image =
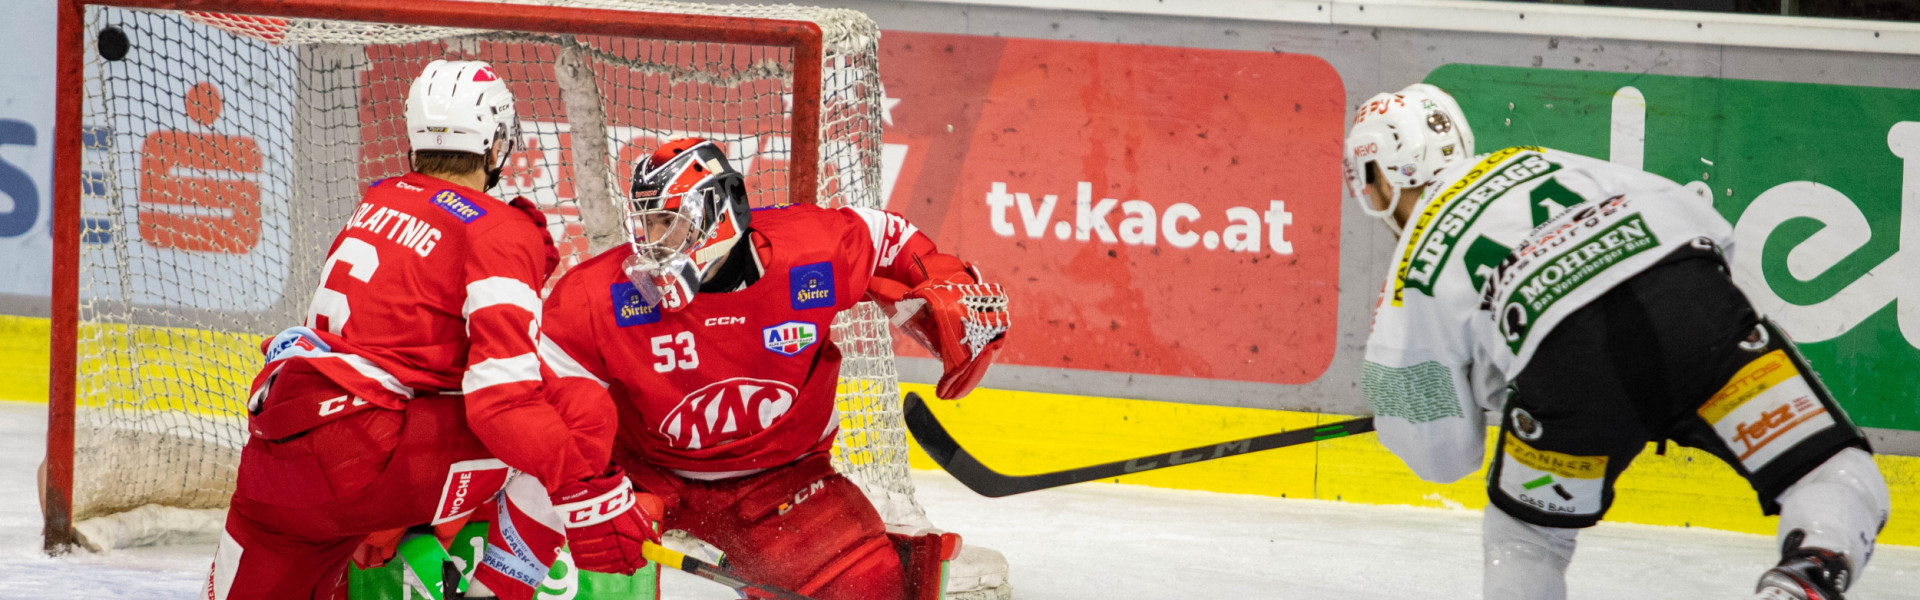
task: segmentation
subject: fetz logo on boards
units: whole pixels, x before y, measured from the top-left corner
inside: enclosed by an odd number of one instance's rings
[[[662,318],[662,312],[657,305],[646,303],[632,282],[620,282],[611,285],[610,291],[616,326],[627,327],[660,322]]]
[[[730,378],[704,387],[689,394],[662,418],[659,432],[675,448],[693,450],[730,443],[763,431],[788,412],[798,394],[795,387],[785,382],[748,378]]]
[[[1731,272],[1755,307],[1792,334],[1803,356],[1831,389],[1854,391],[1838,399],[1860,426],[1920,431],[1920,403],[1912,402],[1912,390],[1920,388],[1920,272],[1920,112],[1920,90],[1456,64],[1434,70],[1425,80],[1453,93],[1483,146],[1538,144],[1642,169],[1706,193],[1715,209],[1733,225]],[[1805,70],[1789,70],[1781,78],[1807,77]]]
[[[470,200],[459,194],[450,190],[442,190],[434,195],[431,200],[432,204],[445,210],[463,222],[470,224],[475,220],[486,215],[486,211]]]
[[[1741,368],[1729,382],[1697,410],[1702,419],[1711,425],[1750,472],[1757,472],[1775,457],[1802,441],[1837,423],[1783,350],[1776,349]]]
[[[1491,200],[1509,189],[1559,169],[1559,165],[1550,162],[1537,153],[1542,148],[1523,146],[1493,152],[1429,202],[1414,225],[1399,263],[1392,302],[1396,306],[1402,305],[1405,289],[1411,288],[1431,297],[1434,279],[1467,230],[1480,215]]]
[[[1562,515],[1593,515],[1600,513],[1608,460],[1607,456],[1581,456],[1536,449],[1509,432],[1503,438],[1499,480],[1499,488],[1508,496],[1543,512]]]
[[[829,308],[835,305],[835,289],[832,262],[819,262],[794,267],[788,270],[792,310],[803,310],[817,308]]]
[[[817,342],[817,328],[815,324],[807,322],[788,321],[774,326],[763,328],[763,338],[766,349],[790,357],[797,355]]]

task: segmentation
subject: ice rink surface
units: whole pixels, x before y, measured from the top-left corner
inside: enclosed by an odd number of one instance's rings
[[[967,541],[1003,551],[1011,564],[1015,599],[1026,600],[1160,599],[1462,599],[1479,597],[1479,511],[1369,506],[1092,483],[1000,499],[978,497],[940,472],[915,472],[920,496],[935,524],[963,533]],[[45,405],[0,402],[0,598],[192,598],[207,575],[211,547],[175,547],[53,558],[42,555],[34,474],[44,450]],[[1771,537],[1692,529],[1605,524],[1584,533],[1569,576],[1573,598],[1586,600],[1645,599],[1699,600],[1744,599],[1756,576],[1776,560]],[[1849,597],[1858,600],[1920,599],[1920,547],[1883,547]],[[712,600],[735,598],[729,589],[688,575],[671,572],[663,583],[666,598]]]

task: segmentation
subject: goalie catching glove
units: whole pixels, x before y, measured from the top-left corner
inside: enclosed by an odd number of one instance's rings
[[[983,282],[977,269],[955,257],[943,254],[929,254],[916,257],[917,265],[926,278],[914,286],[883,277],[876,277],[870,282],[869,295],[890,315],[892,323],[941,360],[944,370],[936,388],[937,397],[950,400],[964,397],[980,382],[1005,342],[1005,335],[1009,325],[1008,298],[1000,285]]]
[[[565,527],[571,553],[576,566],[581,569],[601,573],[630,574],[648,565],[642,554],[643,542],[660,543],[661,537],[656,525],[664,508],[662,500],[651,494],[634,492],[631,481],[616,467],[596,477],[563,485],[550,498]]]

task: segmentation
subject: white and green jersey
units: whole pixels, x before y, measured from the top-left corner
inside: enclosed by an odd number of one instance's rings
[[[1391,256],[1393,264],[1375,315],[1363,369],[1363,385],[1382,442],[1426,480],[1453,481],[1479,468],[1484,444],[1483,411],[1501,408],[1507,383],[1525,367],[1538,344],[1564,317],[1683,246],[1703,238],[1730,252],[1731,228],[1704,197],[1665,178],[1588,157],[1536,147],[1503,149],[1442,172],[1428,188]]]

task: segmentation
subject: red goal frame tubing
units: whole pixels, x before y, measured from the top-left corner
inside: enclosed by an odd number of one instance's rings
[[[790,121],[790,161],[793,165],[789,194],[794,204],[817,201],[822,72],[825,50],[821,29],[813,22],[604,9],[500,4],[447,0],[86,0],[59,0],[55,156],[51,222],[53,240],[48,443],[43,494],[45,549],[60,554],[74,543],[72,503],[77,362],[78,286],[81,192],[81,107],[84,85],[85,7],[94,6],[219,12],[272,17],[311,18],[432,26],[665,39],[681,41],[788,47],[794,50],[793,112]]]

